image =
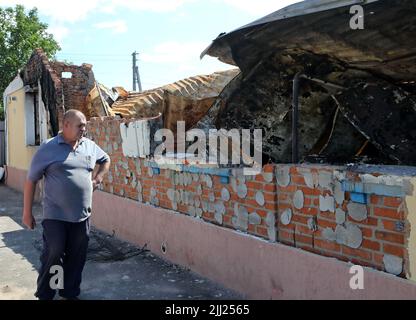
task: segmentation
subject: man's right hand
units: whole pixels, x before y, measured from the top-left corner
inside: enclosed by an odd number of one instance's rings
[[[24,214],[22,220],[24,225],[28,228],[32,230],[36,227],[36,222],[34,217],[33,214]]]

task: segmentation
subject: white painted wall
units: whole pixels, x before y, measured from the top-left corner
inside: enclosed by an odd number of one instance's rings
[[[141,120],[129,123],[127,127],[125,123],[120,123],[120,131],[122,139],[122,145],[123,155],[127,157],[139,157],[144,158],[148,155],[150,155],[150,126],[148,120]]]

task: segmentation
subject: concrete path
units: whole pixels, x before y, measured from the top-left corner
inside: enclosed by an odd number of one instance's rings
[[[92,229],[87,261],[83,274],[81,299],[92,300],[112,299],[117,300],[157,299],[203,300],[210,299],[242,299],[242,296],[194,273],[181,267],[167,262],[152,254],[145,248],[139,248],[118,240],[111,236]],[[0,184],[0,300],[29,299],[35,299],[34,294],[36,287],[37,269],[39,265],[39,256],[42,248],[41,205],[36,203],[33,211],[38,224],[35,230],[31,231],[24,228],[21,222],[23,195]]]

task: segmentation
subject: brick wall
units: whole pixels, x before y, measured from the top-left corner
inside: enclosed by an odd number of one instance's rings
[[[40,49],[36,49],[31,56],[21,73],[21,76],[25,85],[29,85],[33,87],[37,87],[39,81],[42,89],[42,99],[50,114],[52,129],[55,135],[62,126],[62,121],[64,112],[69,109],[76,109],[81,111],[89,118],[90,116],[89,111],[86,107],[86,97],[95,85],[95,78],[90,64],[82,64],[81,66],[71,65],[62,62],[54,61],[49,61],[45,53]],[[62,72],[69,72],[73,75],[68,78],[62,77]]]
[[[62,62],[54,61],[49,63],[60,79],[62,84],[63,97],[65,110],[72,109],[76,109],[81,111],[87,116],[87,120],[90,117],[88,109],[86,107],[86,98],[88,94],[93,88],[95,85],[95,78],[92,69],[92,65],[88,64],[82,64],[81,66],[71,65]],[[63,72],[67,72],[73,75],[69,78],[61,77]]]
[[[409,227],[406,217],[407,211],[405,207],[402,180],[390,177],[391,182],[386,183],[383,174],[364,174],[341,167],[315,165],[303,166],[279,165],[272,164],[264,166],[261,174],[254,176],[244,176],[241,170],[232,169],[209,173],[201,169],[186,167],[174,170],[169,168],[158,167],[154,162],[144,159],[124,157],[119,127],[121,122],[128,122],[133,120],[120,120],[112,118],[91,118],[88,124],[89,136],[111,155],[112,162],[110,171],[103,183],[103,191],[142,202],[176,211],[214,224],[244,232],[274,242],[279,242],[318,254],[378,269],[402,276],[407,276],[409,260],[407,240],[409,236]]]
[[[406,240],[409,235],[409,227],[406,221],[406,210],[403,197],[382,196],[373,194],[360,194],[365,196],[365,204],[352,201],[350,192],[343,192],[341,182],[337,178],[337,174],[345,172],[343,168],[318,166],[300,167],[288,167],[282,166],[281,172],[289,172],[290,182],[278,184],[278,212],[280,220],[284,219],[285,210],[292,209],[292,217],[289,224],[279,222],[278,227],[279,241],[283,243],[301,248],[308,251],[365,266],[373,267],[380,270],[385,270],[383,259],[386,254],[403,259],[404,267],[401,273],[404,277],[408,262],[407,247]],[[357,227],[361,231],[362,237],[346,232],[346,236],[353,239],[345,241],[345,229],[341,229],[347,225]],[[302,208],[298,209],[293,205],[295,194],[299,190],[303,193],[304,201]],[[348,173],[347,181],[361,182],[360,173]],[[331,208],[325,207],[325,199],[329,201]],[[309,176],[309,187],[305,180],[305,175]],[[340,232],[333,233],[338,227]]]

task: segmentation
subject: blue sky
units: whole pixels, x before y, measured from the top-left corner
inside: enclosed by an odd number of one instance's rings
[[[0,0],[0,6],[13,6],[18,3],[23,4],[26,8],[37,7],[42,21],[48,23],[50,31],[58,41],[62,49],[57,55],[58,60],[67,60],[76,64],[91,63],[97,80],[107,86],[122,86],[132,91],[132,51],[139,51],[139,69],[143,89],[153,88],[176,81],[183,78],[199,74],[208,74],[218,70],[225,70],[233,67],[207,56],[202,60],[198,59],[200,54],[220,32],[228,32],[292,3],[299,0],[154,0],[74,0],[70,1],[32,0]]]

